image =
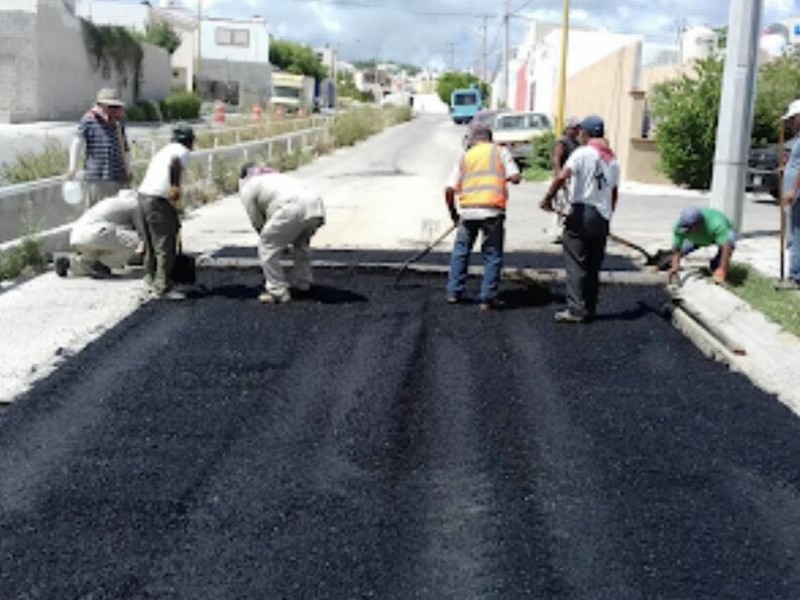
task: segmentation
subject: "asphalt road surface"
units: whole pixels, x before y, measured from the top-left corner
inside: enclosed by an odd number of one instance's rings
[[[349,269],[322,273],[312,297],[286,306],[266,307],[256,303],[260,280],[257,272],[204,273],[205,297],[180,304],[151,302],[76,356],[0,415],[0,597],[12,599],[257,599],[774,598],[800,598],[800,425],[787,409],[742,378],[707,360],[658,314],[665,299],[660,290],[637,287],[604,288],[598,322],[586,327],[556,325],[551,316],[564,299],[560,288],[504,288],[510,309],[481,315],[475,305],[445,306],[442,277],[409,276],[395,289],[392,274],[357,274]]]

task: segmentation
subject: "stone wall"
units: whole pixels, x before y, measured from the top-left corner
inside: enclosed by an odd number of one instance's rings
[[[93,103],[97,90],[103,87],[116,87],[126,102],[132,103],[134,86],[132,74],[120,73],[113,66],[107,78],[96,66],[95,59],[86,49],[80,21],[65,6],[61,0],[31,0],[32,10],[9,10],[0,5],[0,121],[19,122],[35,120],[75,120]],[[171,82],[170,56],[162,49],[144,44],[144,56],[140,86],[140,99],[161,99],[169,93]]]

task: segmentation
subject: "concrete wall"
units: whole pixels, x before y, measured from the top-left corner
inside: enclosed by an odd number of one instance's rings
[[[62,0],[37,0],[35,13],[5,10],[0,4],[0,30],[9,34],[0,37],[3,58],[0,70],[0,119],[11,122],[38,120],[71,120],[79,118],[93,103],[98,89],[104,87],[115,87],[126,102],[133,103],[133,75],[116,72],[113,67],[107,78],[95,65],[95,60],[86,49],[80,20],[65,9]],[[169,93],[171,77],[168,55],[163,49],[145,46],[145,57],[142,64],[143,74],[141,84],[142,98],[161,99]]]
[[[640,118],[638,128],[634,128],[634,121],[638,120],[634,114],[634,98],[630,92],[636,89],[641,55],[641,41],[636,41],[614,52],[598,62],[568,79],[565,116],[577,115],[581,118],[593,113],[604,118],[606,127],[606,135],[620,162],[622,178],[627,179],[630,169],[631,137],[639,138],[641,134]]]
[[[120,26],[144,32],[150,17],[150,7],[143,4],[122,3],[109,0],[85,0],[76,4],[76,14],[98,25],[111,25]]]
[[[204,82],[212,80],[220,82],[237,82],[239,87],[239,106],[247,107],[257,103],[266,106],[271,95],[271,66],[255,63],[246,63],[216,60],[203,60],[201,73],[201,77]]]
[[[202,21],[201,38],[201,47],[203,60],[212,60],[251,63],[269,64],[269,31],[264,20],[242,21],[236,21],[224,19],[210,19]],[[248,46],[221,45],[217,43],[216,36],[217,29],[243,30],[248,32]]]

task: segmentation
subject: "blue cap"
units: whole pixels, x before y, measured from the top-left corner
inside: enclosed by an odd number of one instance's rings
[[[581,129],[587,133],[592,138],[604,137],[604,122],[602,118],[596,115],[591,115],[583,119],[580,125]]]
[[[694,226],[703,221],[703,216],[701,210],[694,206],[690,206],[683,209],[679,218],[677,228],[680,233],[686,233]]]

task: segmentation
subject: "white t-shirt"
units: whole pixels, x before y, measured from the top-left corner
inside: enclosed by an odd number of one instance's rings
[[[458,213],[462,220],[481,220],[503,214],[503,210],[495,208],[462,208],[458,202]],[[500,156],[504,166],[507,178],[514,176],[519,174],[519,169],[511,154],[506,147],[500,146],[501,151]],[[455,166],[447,181],[447,187],[457,189],[461,179],[461,160]]]
[[[141,194],[165,198],[169,197],[170,181],[170,166],[174,158],[179,158],[184,171],[183,178],[187,169],[191,152],[185,145],[176,142],[172,142],[162,148],[152,157],[144,178],[138,189]]]
[[[590,146],[581,146],[572,153],[563,168],[571,170],[572,174],[570,184],[569,203],[574,204],[579,203],[594,206],[607,221],[611,219],[613,210],[612,205],[612,190],[619,185],[619,163],[613,156],[609,161],[604,160],[598,150]]]

